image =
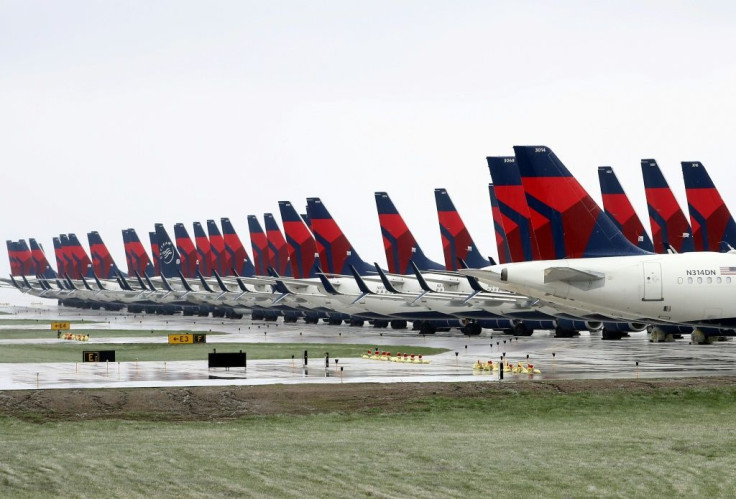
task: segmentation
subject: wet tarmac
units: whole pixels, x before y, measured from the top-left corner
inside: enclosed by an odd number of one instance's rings
[[[630,337],[615,341],[602,341],[599,334],[585,332],[575,338],[555,338],[551,331],[538,331],[529,337],[513,337],[486,329],[480,336],[466,337],[456,330],[424,336],[409,330],[375,329],[367,324],[363,327],[270,323],[212,318],[169,316],[137,316],[104,312],[59,309],[52,307],[8,307],[2,310],[10,313],[0,319],[36,319],[44,326],[50,321],[83,319],[101,322],[92,324],[73,324],[73,331],[79,333],[92,329],[128,330],[217,331],[227,334],[207,336],[207,342],[222,351],[228,351],[225,344],[235,342],[368,344],[380,350],[391,350],[391,346],[406,345],[446,348],[449,352],[425,357],[429,364],[393,362],[360,358],[332,359],[328,368],[323,357],[313,355],[305,367],[302,359],[248,360],[247,368],[208,369],[206,358],[199,361],[171,361],[92,363],[0,363],[0,390],[125,387],[288,384],[309,383],[353,383],[440,382],[531,380],[544,379],[626,379],[736,375],[736,341],[717,342],[711,345],[690,345],[688,336],[670,343],[651,343],[646,332],[631,333]],[[504,379],[500,380],[499,371],[475,371],[472,366],[477,360],[499,362],[504,354],[507,361],[513,364],[529,362],[542,372],[535,375],[504,373]],[[92,335],[88,344],[92,351],[96,345],[130,343],[167,343],[167,336],[127,337],[123,331],[118,338],[96,338]],[[52,337],[44,339],[2,339],[2,329],[39,329],[33,324],[13,325],[0,322],[0,348],[5,344],[55,344],[62,341]],[[324,349],[314,346],[321,355]]]

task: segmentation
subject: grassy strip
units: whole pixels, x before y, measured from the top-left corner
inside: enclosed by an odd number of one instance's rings
[[[399,414],[375,411],[298,416],[248,417],[233,421],[180,423],[112,420],[37,424],[0,418],[4,444],[0,449],[0,493],[4,496],[49,494],[127,497],[133,495],[193,496],[232,495],[282,497],[408,496],[441,497],[504,495],[541,497],[640,496],[732,496],[736,491],[736,432],[727,421],[736,408],[736,389],[661,390],[653,394],[618,392],[592,392],[560,395],[516,393],[486,399],[432,397],[404,406]]]
[[[201,333],[205,331],[177,330],[151,330],[129,329],[70,329],[71,334],[81,334],[90,335],[90,338],[100,338],[123,337],[127,338],[148,337],[165,337],[170,334],[176,334]],[[0,339],[46,339],[50,338],[54,339],[57,337],[56,332],[46,329],[0,329]],[[222,335],[227,333],[214,331],[216,332],[205,332],[209,335]]]
[[[138,360],[149,361],[206,360],[208,353],[215,349],[222,352],[232,352],[243,351],[247,353],[249,359],[262,359],[289,358],[293,355],[300,359],[306,349],[313,358],[322,358],[327,351],[332,358],[360,357],[371,345],[296,343],[228,343],[181,345],[170,345],[166,343],[143,344],[139,343],[111,344],[87,343],[60,340],[59,344],[21,344],[3,345],[0,349],[0,363],[61,362],[76,362],[82,360],[82,350],[100,350],[113,349],[116,353],[116,360],[121,362]],[[430,355],[447,351],[446,349],[408,346],[396,346],[394,351],[404,351],[424,355]]]

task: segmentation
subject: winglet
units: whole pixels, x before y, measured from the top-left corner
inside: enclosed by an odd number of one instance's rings
[[[380,277],[383,284],[387,291],[394,294],[400,294],[398,290],[392,285],[385,273],[375,261],[374,265]]]

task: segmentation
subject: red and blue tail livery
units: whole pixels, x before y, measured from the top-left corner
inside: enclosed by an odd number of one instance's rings
[[[459,260],[463,260],[471,268],[482,268],[489,265],[489,261],[480,254],[463,221],[456,209],[446,189],[438,187],[435,191],[435,196],[446,269],[455,271],[459,268]]]
[[[269,255],[268,241],[267,237],[255,215],[249,215],[247,217],[253,254],[253,261],[255,269],[255,274],[261,276],[269,276],[268,268],[272,265]]]
[[[694,247],[695,251],[727,251],[732,248],[736,248],[736,224],[730,212],[702,163],[696,162],[681,162],[692,229]]]
[[[87,234],[92,260],[93,271],[96,276],[103,279],[112,279],[116,278],[119,271],[108,249],[104,243],[100,235],[97,231],[92,231]]]
[[[205,277],[210,277],[215,266],[215,257],[212,251],[210,241],[200,222],[194,222],[193,226],[198,257],[199,267],[200,274]]]
[[[654,249],[656,253],[666,253],[670,247],[679,253],[693,251],[694,247],[691,228],[661,171],[654,159],[641,159],[641,166],[650,221]]]
[[[611,166],[603,166],[598,168],[599,180],[602,195],[602,199],[605,212],[629,241],[645,251],[654,252],[653,244],[617,178]]]
[[[514,150],[529,208],[545,218],[538,231],[535,224],[535,236],[542,255],[554,255],[552,259],[618,256],[647,253],[629,242],[572,175],[551,149],[545,146],[515,146]]]
[[[413,274],[414,272],[410,265],[412,260],[421,271],[432,270],[445,270],[444,266],[429,259],[422,250],[400,214],[386,192],[376,192],[375,197],[383,241],[389,272],[396,274]]]
[[[146,276],[150,277],[157,275],[153,264],[135,230],[131,228],[127,229],[123,229],[122,233],[128,271],[128,275],[133,276],[137,273],[142,276]],[[157,244],[154,245],[157,250]]]
[[[279,201],[279,207],[286,239],[289,249],[289,257],[291,265],[293,278],[302,278],[315,277],[314,267],[318,256],[315,240],[306,223],[299,215],[293,206],[289,201]]]
[[[322,269],[328,273],[346,275],[350,275],[352,266],[361,275],[366,275],[375,272],[375,268],[370,264],[362,260],[320,199],[316,198],[307,198],[307,211],[320,259]]]
[[[279,275],[290,277],[292,274],[292,269],[289,260],[289,247],[272,213],[264,213],[264,224],[273,267]]]
[[[227,251],[232,268],[237,274],[242,276],[251,277],[255,275],[255,271],[254,266],[241,240],[235,230],[229,218],[223,217],[221,222],[226,251]]]
[[[174,227],[174,231],[176,243],[176,247],[181,261],[181,273],[186,278],[196,278],[199,264],[197,250],[188,233],[183,223],[176,223]],[[156,232],[158,241],[159,249],[163,246],[158,228]],[[163,255],[159,255],[160,264],[163,260]],[[165,277],[173,277],[166,274],[164,274]],[[172,276],[177,277],[178,275]]]
[[[29,240],[31,253],[36,267],[35,273],[48,279],[57,277],[57,273],[53,269],[48,261],[44,251],[41,245],[37,243],[35,239],[31,238]]]
[[[93,269],[91,260],[87,253],[74,233],[70,233],[68,236],[68,253],[74,261],[72,268],[73,272],[68,275],[75,279],[80,279],[82,276],[87,277],[93,277]],[[62,246],[64,243],[64,238],[62,234]]]
[[[154,269],[154,276],[161,276],[160,267],[160,254],[157,233],[154,231],[149,231],[149,238],[152,252],[151,252]]]
[[[232,261],[229,253],[226,249],[225,241],[215,221],[216,220],[207,220],[207,230],[211,247],[211,251],[213,255],[215,268],[219,276],[227,276],[232,275]]]
[[[537,260],[541,259],[535,233],[531,211],[527,202],[518,165],[515,156],[486,157],[493,184],[493,189],[498,206],[498,217],[494,214],[494,220],[498,223],[496,230],[502,229],[505,236],[505,244],[508,248],[509,262],[519,262]],[[536,214],[534,220],[541,225],[544,219],[541,215]],[[499,258],[502,258],[503,251],[499,246]]]
[[[493,184],[489,184],[489,195],[491,204],[495,238],[497,248],[499,263],[504,264],[513,262],[505,229],[503,225],[503,216],[501,215]]]

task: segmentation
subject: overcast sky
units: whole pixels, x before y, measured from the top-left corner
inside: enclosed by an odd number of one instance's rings
[[[736,5],[732,2],[583,2],[283,1],[0,1],[0,207],[2,240],[36,237],[53,261],[52,236],[75,231],[86,245],[86,232],[98,229],[122,269],[125,263],[120,229],[134,227],[145,239],[155,223],[186,223],[228,216],[246,242],[248,214],[278,213],[279,199],[304,207],[306,197],[320,196],[363,258],[385,264],[373,192],[387,190],[429,257],[443,261],[433,188],[446,187],[483,253],[495,256],[485,156],[511,154],[513,145],[545,144],[551,148],[598,201],[597,166],[611,164],[648,228],[639,159],[655,157],[685,209],[680,160],[702,160],[730,208],[736,209],[734,142],[736,111]],[[8,275],[9,266],[3,241],[0,273]]]

